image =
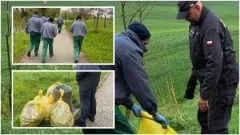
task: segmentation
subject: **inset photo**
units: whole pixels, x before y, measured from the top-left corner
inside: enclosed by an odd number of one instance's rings
[[[107,64],[107,65],[114,64],[114,48],[115,18],[115,8],[110,6],[104,7],[99,7],[96,6],[92,7],[38,7],[12,7],[12,65],[59,65],[80,64],[84,65]]]
[[[27,71],[19,70],[14,70],[12,73],[12,98],[12,128],[51,128],[114,128],[114,105],[115,101],[114,94],[114,71],[107,70],[103,71],[82,71],[78,70],[72,71],[51,71],[31,70]]]

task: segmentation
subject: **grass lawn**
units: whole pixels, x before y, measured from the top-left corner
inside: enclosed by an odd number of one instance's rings
[[[40,90],[41,88],[44,92],[44,96],[46,94],[48,87],[49,87],[56,82],[59,81],[66,85],[70,86],[72,89],[72,99],[73,107],[76,108],[80,108],[79,93],[79,89],[77,83],[75,79],[76,75],[76,73],[72,72],[15,72],[13,75],[14,79],[13,86],[14,86],[13,91],[13,102],[14,122],[14,127],[18,127],[20,126],[19,117],[20,113],[21,113],[23,108],[27,102],[34,99],[34,97],[38,95],[39,88]],[[107,73],[108,72],[103,72],[100,79],[102,80],[103,78]],[[43,123],[39,126],[51,126],[47,123]]]
[[[13,40],[14,43],[13,46],[14,50],[13,48],[14,63],[17,63],[25,53],[26,53],[29,46],[29,44],[30,40],[28,35],[24,32],[15,32],[13,35],[14,39]]]

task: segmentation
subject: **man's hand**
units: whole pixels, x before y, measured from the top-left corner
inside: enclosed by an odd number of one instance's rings
[[[199,101],[198,102],[199,110],[203,112],[207,111],[209,107],[208,104],[208,100],[205,100],[200,97]]]
[[[165,126],[165,129],[168,125],[168,122],[166,118],[163,116],[159,114],[154,114],[156,115],[153,115],[154,120],[159,123],[163,125],[164,128]]]
[[[142,110],[140,106],[134,105],[133,106],[131,109],[134,114],[136,117],[140,117],[140,113]]]

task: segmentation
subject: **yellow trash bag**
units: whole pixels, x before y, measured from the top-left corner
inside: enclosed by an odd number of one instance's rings
[[[52,108],[51,118],[50,122],[51,120],[51,125],[55,127],[69,127],[73,126],[74,122],[74,119],[72,113],[71,113],[69,105],[62,100],[63,94],[64,94],[64,90],[60,89],[61,95],[60,99],[54,104]]]
[[[37,127],[42,121],[44,119],[45,113],[44,107],[42,106],[40,102],[40,98],[36,98],[36,99],[29,101],[24,107],[20,115],[20,126],[23,127]]]
[[[62,29],[64,30],[65,29],[65,25],[62,25]]]
[[[62,85],[63,84],[59,81],[49,87],[47,91],[46,96],[48,96],[52,95],[54,90],[58,85]]]
[[[162,125],[154,121],[153,117],[151,116],[153,115],[151,115],[146,112],[142,111],[141,114],[140,123],[138,129],[138,134],[177,134],[177,132],[172,129],[172,128],[168,126],[167,128],[163,128]]]
[[[46,122],[50,122],[51,115],[52,109],[52,107],[54,103],[54,99],[52,95],[51,94],[48,98],[48,99],[47,103],[46,101],[44,107],[45,111],[45,115],[44,120]]]
[[[46,106],[45,105],[48,101],[48,97],[47,96],[43,96],[43,90],[40,89],[37,96],[33,99],[35,100],[39,100],[39,101],[42,106]]]

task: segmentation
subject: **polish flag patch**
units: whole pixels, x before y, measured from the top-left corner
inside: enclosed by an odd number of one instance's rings
[[[214,46],[213,41],[207,41],[207,46],[213,46],[213,44]]]

